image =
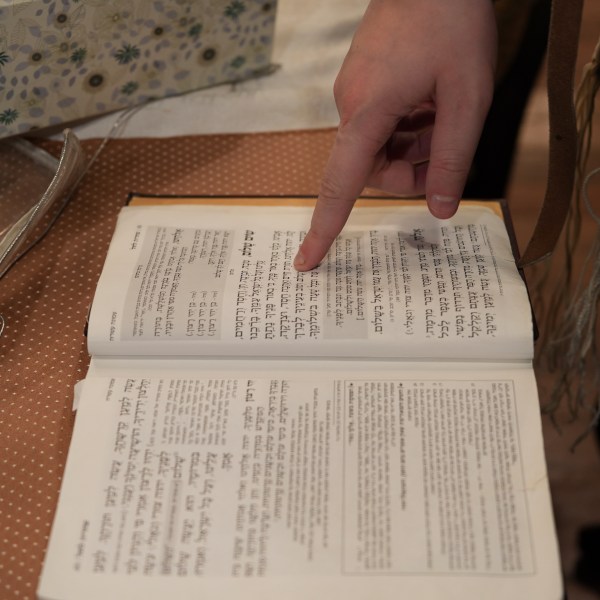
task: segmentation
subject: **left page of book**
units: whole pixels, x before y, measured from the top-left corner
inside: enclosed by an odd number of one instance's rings
[[[91,355],[313,356],[478,359],[530,359],[532,355],[532,319],[526,289],[515,265],[504,223],[492,210],[484,207],[462,207],[453,219],[441,222],[430,215],[426,207],[357,208],[321,266],[308,273],[297,273],[292,262],[310,221],[311,208],[289,207],[193,206],[125,207],[120,216],[94,300],[87,334]]]
[[[148,376],[89,377],[83,384],[75,428],[39,592],[41,599],[57,600],[116,598],[153,600],[165,598],[246,598],[304,600],[308,597],[394,600],[399,597],[424,598],[560,600],[563,592],[544,460],[535,379],[527,367],[436,366],[406,366],[386,371],[373,368],[314,372],[260,370],[219,371],[217,364],[207,372],[156,372]]]

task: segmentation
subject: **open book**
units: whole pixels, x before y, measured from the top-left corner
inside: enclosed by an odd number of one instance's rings
[[[43,599],[282,598],[362,598],[561,599],[562,583],[545,465],[537,391],[532,367],[533,337],[530,304],[497,203],[463,203],[456,216],[444,222],[431,217],[423,203],[369,202],[357,206],[323,263],[312,272],[297,273],[291,265],[313,208],[265,200],[260,207],[213,200],[214,205],[186,205],[187,200],[147,202],[136,197],[121,213],[89,315],[88,340],[92,360],[89,373],[77,390],[77,417],[57,511],[38,593]]]

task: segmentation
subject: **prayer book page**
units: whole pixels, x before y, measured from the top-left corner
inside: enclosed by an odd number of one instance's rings
[[[298,207],[148,206],[123,208],[94,300],[89,323],[89,347],[91,355],[319,356],[490,359],[530,359],[532,355],[532,319],[526,288],[516,268],[504,222],[493,210],[480,206],[464,206],[452,220],[435,220],[424,206],[356,209],[323,263],[311,272],[297,273],[291,263],[308,226],[311,209]]]
[[[88,377],[83,384],[76,425],[40,590],[43,599],[160,598],[169,593],[181,598],[250,597],[304,599],[311,593],[343,593],[349,600],[370,594],[383,600],[405,594],[421,598],[560,598],[561,585],[533,374],[528,368],[448,368],[436,363],[435,369],[410,367],[381,371],[376,368],[315,372],[200,371],[176,372],[148,371],[148,376]]]

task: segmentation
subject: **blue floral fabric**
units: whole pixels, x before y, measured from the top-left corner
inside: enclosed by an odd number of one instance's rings
[[[136,105],[149,100],[227,82],[245,79],[269,65],[271,55],[276,8],[275,0],[4,0],[0,5],[0,137],[27,132],[33,129],[67,122],[125,107]]]

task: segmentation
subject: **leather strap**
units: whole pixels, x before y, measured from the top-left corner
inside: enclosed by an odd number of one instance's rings
[[[547,78],[550,136],[549,143],[549,164],[547,185],[544,200],[533,233],[520,261],[520,266],[531,264],[547,257],[554,250],[567,216],[572,195],[577,157],[577,132],[574,102],[574,74],[577,55],[583,0],[553,0],[548,45]]]

